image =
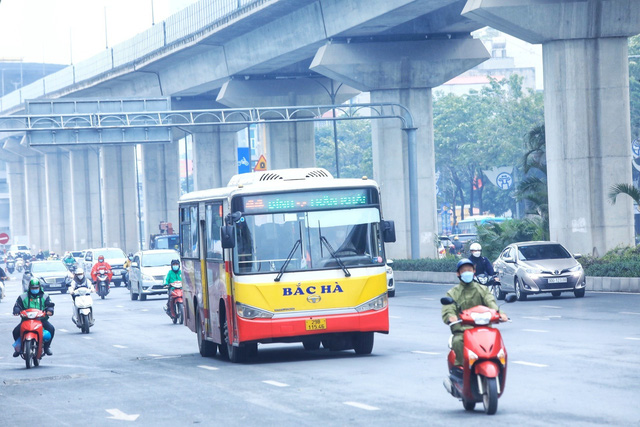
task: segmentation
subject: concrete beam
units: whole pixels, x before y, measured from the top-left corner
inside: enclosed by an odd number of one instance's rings
[[[438,86],[463,72],[489,59],[490,55],[480,40],[472,39],[453,39],[449,40],[436,40],[393,42],[359,43],[350,44],[338,43],[328,43],[319,49],[309,69],[335,80],[344,82],[350,86],[363,91],[370,91],[380,88],[391,89],[430,88]]]
[[[535,44],[556,40],[562,40],[592,38],[625,37],[640,33],[640,3],[636,0],[592,0],[586,1],[564,0],[547,1],[531,0],[468,0],[462,15],[526,41]]]

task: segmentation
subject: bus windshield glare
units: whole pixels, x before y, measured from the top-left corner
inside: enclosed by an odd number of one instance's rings
[[[274,213],[246,215],[236,225],[236,243],[234,257],[234,267],[237,274],[277,273],[291,256],[285,272],[340,268],[340,260],[346,267],[358,267],[380,265],[384,264],[383,244],[380,235],[380,214],[377,207],[283,213]]]

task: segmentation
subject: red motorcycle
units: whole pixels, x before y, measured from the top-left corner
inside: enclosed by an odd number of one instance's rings
[[[26,368],[30,369],[32,365],[37,367],[40,363],[40,361],[44,355],[43,346],[45,340],[48,341],[51,339],[49,332],[43,329],[42,321],[46,316],[46,312],[35,309],[24,309],[20,314],[22,321],[20,327],[20,336],[14,345],[20,349],[21,357],[25,360]]]
[[[171,290],[169,296],[167,313],[172,320],[174,324],[178,323],[183,324],[184,316],[183,293],[182,282],[176,281],[168,285]]]
[[[457,377],[452,373],[449,378],[445,379],[445,387],[452,396],[462,400],[465,410],[470,411],[474,409],[477,402],[483,402],[485,414],[492,415],[497,411],[498,399],[502,394],[505,387],[507,368],[507,352],[498,329],[490,325],[500,323],[500,315],[497,311],[484,306],[477,306],[461,311],[455,301],[450,297],[445,297],[440,300],[443,305],[456,304],[459,315],[459,320],[449,325],[460,323],[475,326],[464,331],[463,361],[462,378]],[[452,349],[448,355],[448,366],[450,373],[454,367],[455,354]],[[513,293],[506,297],[506,302],[513,302],[517,299]],[[451,348],[451,339],[449,346]]]

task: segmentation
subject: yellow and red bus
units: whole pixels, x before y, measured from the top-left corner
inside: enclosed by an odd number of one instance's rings
[[[384,221],[381,214],[380,192],[376,183],[368,179],[335,179],[324,169],[310,168],[267,171],[233,176],[227,187],[193,192],[182,196],[179,202],[181,256],[186,326],[197,334],[199,350],[202,356],[214,356],[219,348],[222,357],[237,363],[256,353],[258,343],[301,342],[307,350],[318,349],[320,344],[332,350],[354,349],[357,354],[369,354],[373,350],[374,332],[388,333],[389,325],[384,243],[395,241],[394,221]]]

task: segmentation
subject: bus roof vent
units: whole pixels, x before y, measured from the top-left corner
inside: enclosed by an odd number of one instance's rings
[[[233,176],[227,185],[231,187],[237,187],[239,184],[245,186],[260,182],[275,181],[281,180],[286,181],[312,179],[333,179],[333,175],[325,169],[321,168],[295,168],[291,169],[285,169],[257,172],[241,174]]]

